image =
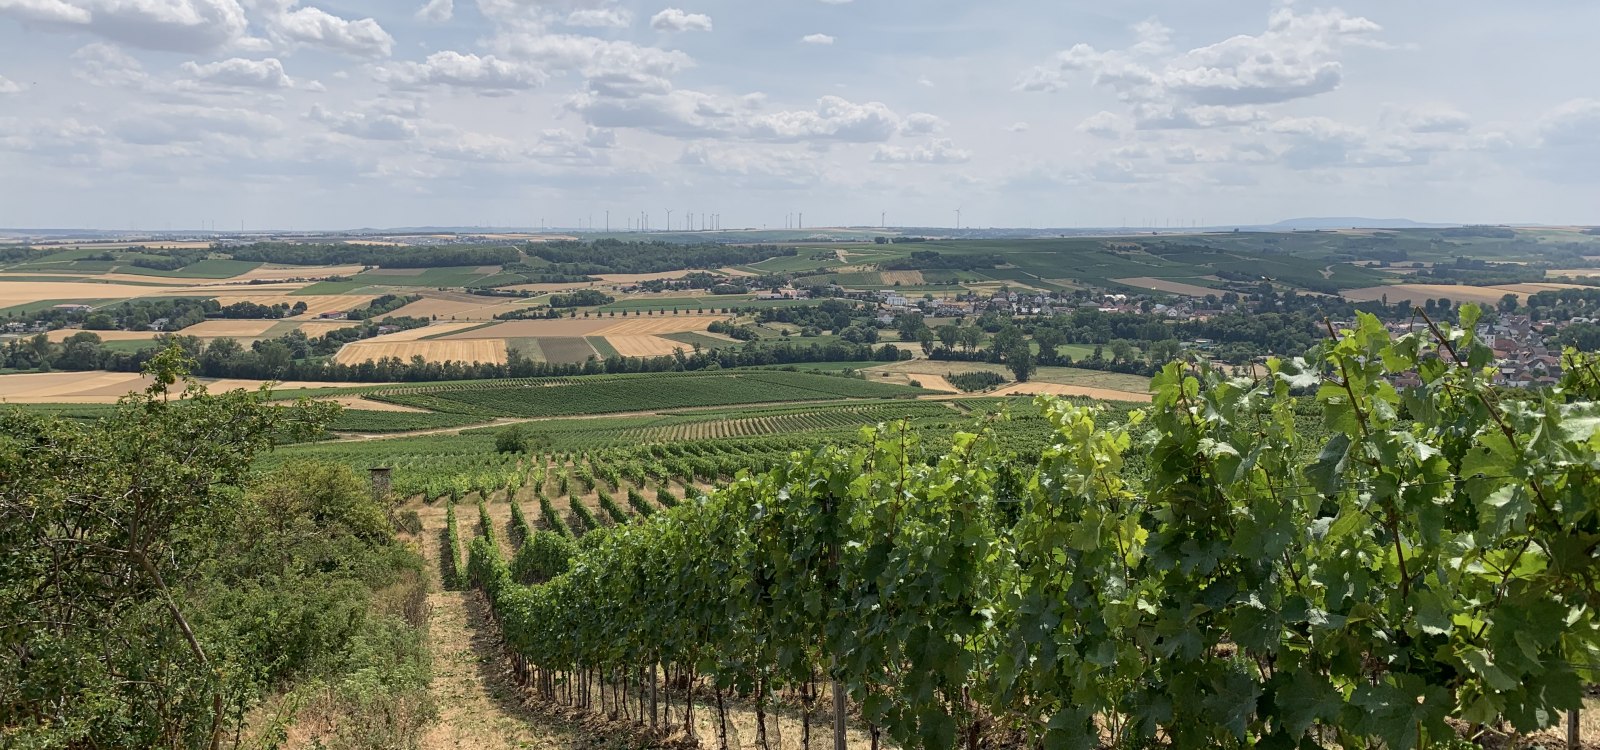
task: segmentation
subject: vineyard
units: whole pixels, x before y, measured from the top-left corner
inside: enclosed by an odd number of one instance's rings
[[[513,547],[482,511],[481,533],[440,563],[486,596],[521,685],[542,699],[727,746],[728,703],[753,704],[759,716],[782,698],[810,719],[840,698],[873,736],[907,747],[1446,747],[1466,736],[1485,741],[1548,728],[1579,705],[1600,661],[1600,589],[1592,576],[1600,543],[1600,407],[1561,392],[1509,401],[1488,385],[1470,327],[1392,341],[1376,320],[1366,319],[1310,361],[1270,362],[1266,378],[1250,381],[1171,364],[1156,380],[1157,397],[1149,411],[1112,412],[1044,397],[1038,418],[999,419],[1000,402],[974,405],[972,430],[945,434],[901,422],[870,429],[856,445],[820,444],[803,436],[730,439],[487,458],[464,451],[447,459],[459,478],[416,493],[449,503],[498,497],[541,507]],[[1015,424],[1042,433],[1039,451],[1014,447]],[[695,710],[714,711],[712,736],[697,737]],[[1389,378],[1418,371],[1424,385],[1399,391]]]

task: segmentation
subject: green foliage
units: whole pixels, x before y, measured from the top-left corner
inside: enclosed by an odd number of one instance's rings
[[[1492,387],[1489,349],[1471,340],[1478,309],[1468,307],[1460,327],[1393,339],[1370,315],[1305,361],[1269,361],[1267,377],[1248,380],[1171,364],[1157,376],[1152,407],[1106,425],[1091,408],[1047,397],[1038,401],[1053,433],[1036,461],[1020,462],[987,432],[958,434],[943,453],[928,453],[905,425],[867,430],[859,448],[810,447],[700,500],[585,541],[567,573],[535,586],[520,585],[489,544],[473,546],[473,575],[494,606],[510,649],[541,670],[627,669],[660,663],[694,669],[722,687],[796,688],[821,672],[842,680],[861,715],[902,747],[951,748],[986,731],[1031,747],[1415,747],[1454,745],[1449,719],[1535,730],[1582,703],[1581,671],[1600,667],[1600,593],[1592,575],[1600,542],[1600,406],[1556,393],[1510,401]],[[1296,390],[1317,390],[1310,429]],[[1412,371],[1423,385],[1397,390],[1390,378]]]
[[[961,390],[967,392],[981,391],[996,387],[1007,382],[1004,377],[996,373],[988,371],[974,371],[945,376],[948,382]]]
[[[250,465],[276,436],[317,433],[331,413],[320,406],[275,407],[267,391],[210,395],[184,379],[189,363],[171,348],[150,363],[154,386],[121,402],[112,416],[81,424],[4,410],[0,416],[0,595],[0,722],[9,747],[203,747],[232,731],[259,700],[286,686],[317,681],[354,689],[357,674],[386,681],[388,693],[366,692],[370,699],[408,703],[407,716],[426,721],[427,658],[414,629],[422,624],[416,604],[425,586],[417,555],[394,543],[386,516],[357,475],[344,466],[316,462],[295,464],[251,482]]]
[[[569,571],[571,559],[577,554],[577,547],[571,538],[551,531],[539,530],[534,532],[517,550],[512,566],[512,572],[517,582],[525,584],[542,583]]]
[[[598,501],[601,507],[614,522],[620,524],[626,523],[630,520],[628,515],[616,502],[613,496],[602,487],[597,489]]]
[[[565,521],[555,509],[548,496],[541,490],[538,494],[542,520],[551,532],[559,536],[570,539],[575,536]]]
[[[794,401],[811,401],[846,398],[887,398],[920,395],[923,391],[902,386],[870,382],[856,378],[780,371],[749,371],[736,373],[627,376],[531,381],[541,387],[526,387],[530,383],[520,381],[429,389],[426,393],[380,393],[374,397],[399,404],[461,414],[526,417],[596,414],[657,409]]]
[[[501,429],[496,435],[495,446],[497,452],[524,454],[531,453],[537,449],[548,447],[548,440],[542,438],[526,425],[522,424],[515,424]]]
[[[455,511],[455,502],[446,505],[446,524],[443,543],[441,547],[441,578],[446,589],[457,590],[463,588],[463,579],[460,569],[462,549],[458,524]]]
[[[568,505],[572,512],[577,518],[582,527],[578,530],[580,536],[592,531],[602,528],[600,521],[588,507],[575,495],[569,495]]]

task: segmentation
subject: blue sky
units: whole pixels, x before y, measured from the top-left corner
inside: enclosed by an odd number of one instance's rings
[[[876,224],[949,225],[958,207],[970,226],[1092,226],[1262,223],[1295,216],[1355,215],[1469,222],[1600,223],[1600,57],[1592,40],[1600,5],[1586,0],[1354,0],[1342,3],[1217,0],[987,0],[721,0],[653,2],[569,0],[0,0],[0,226],[161,229],[169,227],[337,228],[433,224],[570,226],[610,210],[616,228],[647,212],[656,228],[673,215],[721,213],[724,227],[783,226],[787,213],[805,212],[807,226]]]

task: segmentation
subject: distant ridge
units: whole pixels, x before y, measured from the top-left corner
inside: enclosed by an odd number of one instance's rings
[[[1350,229],[1411,229],[1444,228],[1462,226],[1458,224],[1425,223],[1402,218],[1380,219],[1356,217],[1310,217],[1291,219],[1260,227],[1262,229],[1280,231]]]

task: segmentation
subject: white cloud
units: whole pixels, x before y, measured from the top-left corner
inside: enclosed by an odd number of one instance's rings
[[[192,61],[183,64],[182,70],[195,80],[212,85],[257,88],[288,88],[294,85],[292,79],[286,75],[283,65],[278,59],[249,60],[240,58],[233,58],[203,65]]]
[[[546,73],[535,66],[520,62],[503,60],[491,55],[482,57],[453,51],[441,51],[431,55],[423,62],[402,62],[377,68],[374,73],[380,81],[402,88],[415,88],[431,86],[450,86],[494,92],[534,88],[544,84],[548,77]]]
[[[651,28],[660,31],[676,32],[701,31],[709,32],[713,30],[712,20],[708,15],[696,13],[689,13],[676,7],[664,9],[651,18],[650,24]]]
[[[817,33],[802,36],[801,41],[806,44],[827,46],[835,43],[835,37],[825,34]]]
[[[267,15],[267,25],[270,35],[280,43],[316,46],[356,57],[373,59],[391,56],[395,39],[373,18],[349,20],[312,7],[292,8],[298,0],[269,0],[276,5]]]
[[[971,152],[956,148],[950,140],[936,139],[925,145],[901,147],[882,145],[875,150],[872,160],[879,163],[902,164],[959,164],[969,162],[972,156]]]
[[[454,12],[453,0],[429,0],[426,4],[416,12],[415,18],[420,21],[435,23],[447,22],[452,19]]]
[[[9,17],[25,23],[38,24],[45,30],[66,31],[84,30],[114,41],[146,49],[186,52],[198,52],[218,48],[241,36],[248,25],[244,11],[235,0],[0,0],[0,17]]]
[[[1542,144],[1549,146],[1600,145],[1600,99],[1575,99],[1558,106],[1541,117],[1538,126]]]
[[[21,86],[3,76],[0,76],[0,95],[20,93]]]
[[[1470,116],[1446,105],[1423,105],[1410,108],[1404,111],[1400,118],[1401,124],[1408,130],[1415,133],[1465,133],[1472,129],[1472,120]]]
[[[1017,133],[1023,133],[1031,130],[1031,126],[1028,122],[1022,121],[1018,121],[1006,127],[1008,132]]]
[[[1126,118],[1108,111],[1101,111],[1082,121],[1076,128],[1080,131],[1103,138],[1114,139],[1126,135],[1131,128]]]
[[[143,88],[149,80],[140,63],[121,49],[113,45],[97,42],[79,49],[72,55],[74,75],[92,85],[130,89]]]
[[[110,126],[109,133],[127,143],[150,146],[156,146],[201,141],[210,138],[262,138],[274,136],[283,132],[283,124],[275,117],[246,109],[178,106],[140,112],[116,119]]]
[[[1315,10],[1299,14],[1291,7],[1281,7],[1270,15],[1266,31],[1257,35],[1240,35],[1177,55],[1171,55],[1171,30],[1152,19],[1133,26],[1137,42],[1125,50],[1102,51],[1081,43],[1057,54],[1051,64],[1025,71],[1017,86],[1020,90],[1050,92],[1067,88],[1073,75],[1089,72],[1093,85],[1108,88],[1130,102],[1159,102],[1172,106],[1175,99],[1202,106],[1229,106],[1272,104],[1324,94],[1338,88],[1344,77],[1339,55],[1348,46],[1371,43],[1382,28],[1373,21],[1336,10]]]
[[[0,0],[0,16],[9,16],[20,21],[51,24],[88,24],[92,17],[90,11],[76,4],[62,0]]]
[[[338,133],[365,140],[390,141],[401,141],[413,139],[418,136],[418,128],[410,119],[396,114],[376,111],[340,113],[331,112],[318,105],[314,105],[308,115],[308,119],[325,125],[330,129]]]
[[[584,8],[572,11],[565,20],[566,25],[576,27],[603,28],[625,28],[632,24],[633,14],[625,8]]]
[[[927,113],[914,113],[906,117],[901,127],[901,133],[908,135],[927,135],[942,131],[948,124],[943,118]]]
[[[834,95],[819,99],[816,110],[788,111],[755,117],[747,125],[749,136],[756,139],[783,142],[828,140],[863,143],[885,141],[901,129],[902,121],[887,106],[879,102],[856,104]]]

